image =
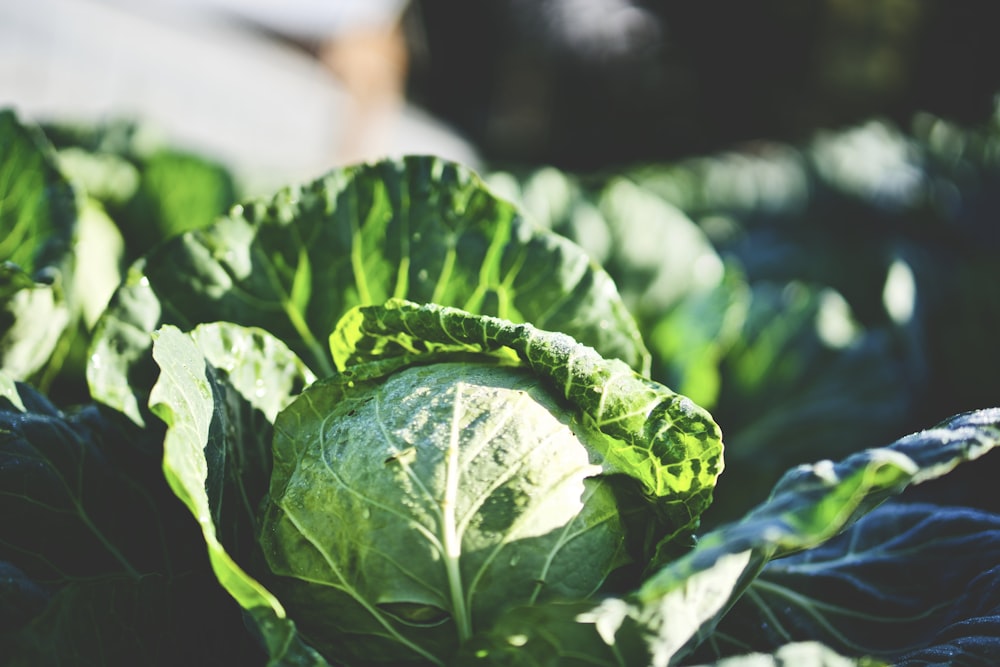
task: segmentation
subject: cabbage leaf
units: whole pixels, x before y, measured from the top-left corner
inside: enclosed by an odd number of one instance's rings
[[[76,194],[57,168],[54,150],[37,127],[21,124],[12,110],[0,110],[0,368],[19,380],[36,380],[46,366],[60,363],[53,359],[61,338],[77,314],[72,299],[75,265],[73,246],[77,230]]]
[[[232,642],[231,638],[245,635],[242,618],[208,567],[203,547],[191,549],[200,540],[197,528],[166,484],[160,468],[162,428],[141,430],[123,416],[98,405],[79,406],[71,412],[63,412],[35,389],[0,372],[0,622],[0,655],[5,666],[74,665],[198,664],[234,661],[247,665],[260,660],[262,651],[252,642]]]
[[[513,205],[496,197],[472,171],[440,159],[413,157],[335,170],[311,184],[281,191],[271,199],[247,202],[208,228],[187,232],[156,247],[132,266],[96,330],[87,377],[94,397],[143,423],[145,399],[156,372],[149,358],[150,332],[167,323],[188,330],[200,322],[224,321],[263,328],[287,344],[318,377],[334,370],[325,339],[347,309],[396,297],[422,302],[433,302],[567,332],[611,358],[619,358],[641,372],[648,372],[648,352],[610,277],[573,243],[526,223]]]

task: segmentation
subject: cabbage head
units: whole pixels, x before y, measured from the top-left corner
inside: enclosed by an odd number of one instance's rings
[[[279,413],[274,424],[272,473],[259,524],[260,549],[272,578],[268,582],[309,644],[327,656],[350,665],[388,663],[447,664],[461,647],[513,606],[591,599],[615,585],[636,586],[636,564],[647,565],[668,545],[690,536],[721,467],[717,427],[692,402],[641,376],[621,361],[606,359],[567,336],[448,308],[397,301],[382,307],[362,307],[345,317],[330,341],[339,372],[310,386]]]
[[[556,399],[531,371],[485,363],[442,363],[400,370],[378,385],[333,402],[322,385],[304,394],[276,425],[273,489],[263,523],[263,549],[272,571],[284,577],[280,596],[313,645],[329,655],[351,653],[361,659],[380,658],[392,662],[450,653],[478,627],[488,627],[505,605],[551,599],[584,599],[596,592],[610,572],[625,562],[624,531],[614,488],[603,473],[602,459],[588,442],[596,436]]]

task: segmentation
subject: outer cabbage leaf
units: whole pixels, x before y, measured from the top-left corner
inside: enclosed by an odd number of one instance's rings
[[[325,661],[298,638],[297,630],[279,601],[245,567],[255,543],[255,509],[265,491],[270,471],[269,443],[272,425],[266,413],[289,398],[278,395],[282,387],[292,392],[306,383],[307,370],[296,379],[288,368],[305,369],[292,352],[260,330],[237,328],[229,323],[205,324],[189,335],[168,324],[157,332],[152,355],[162,371],[150,394],[150,409],[167,424],[162,467],[168,484],[200,526],[212,570],[220,584],[252,619],[272,665],[326,665]],[[260,386],[269,387],[272,395],[256,395]],[[236,556],[244,554],[244,565],[237,563]],[[228,382],[226,367],[236,385]],[[251,371],[260,374],[251,381]],[[225,367],[216,370],[213,362]]]
[[[574,645],[600,638],[608,647],[604,657],[595,659],[594,664],[623,665],[619,655],[640,653],[648,664],[657,666],[674,665],[713,635],[719,622],[770,561],[822,545],[907,486],[943,476],[961,462],[974,460],[1000,444],[1000,408],[958,415],[934,428],[902,438],[890,445],[853,454],[836,464],[829,461],[794,468],[777,484],[770,498],[736,523],[725,525],[704,535],[692,551],[660,569],[630,595],[602,600],[586,609],[580,604],[561,611],[551,606],[547,612],[560,620],[537,625],[541,611],[514,609],[493,630],[470,644],[466,658],[467,664],[523,664],[526,659],[545,665],[573,664]]]
[[[93,665],[99,667],[131,667],[138,665],[169,667],[176,665],[261,664],[261,651],[247,635],[242,619],[208,572],[200,570],[183,572],[151,571],[138,578],[123,574],[73,581],[47,597],[45,607],[23,626],[6,625],[0,632],[0,650],[6,667],[35,667],[53,665]]]
[[[790,641],[816,640],[844,655],[874,656],[895,662],[898,656],[920,650],[929,652],[942,643],[943,630],[981,615],[983,591],[994,591],[986,613],[996,614],[996,574],[1000,564],[1000,517],[977,510],[920,503],[890,502],[879,507],[846,531],[818,547],[770,562],[718,627],[706,652],[724,656],[748,650],[770,651]],[[1000,637],[985,644],[993,655],[1000,655]]]
[[[160,473],[158,429],[143,432],[121,415],[96,406],[85,406],[72,413],[63,413],[37,391],[0,373],[0,621],[0,651],[4,666],[78,664],[105,666],[192,664],[259,660],[260,649],[247,637],[239,613],[212,576],[202,550],[190,548],[199,539],[194,524],[181,511]]]
[[[154,370],[148,362],[149,332],[167,322],[188,330],[200,322],[223,320],[265,329],[283,341],[320,376],[333,370],[329,354],[322,342],[345,312],[355,305],[380,303],[391,297],[446,304],[567,332],[609,357],[619,358],[643,372],[649,360],[637,328],[606,273],[591,263],[584,252],[563,238],[527,225],[512,205],[496,198],[471,171],[435,158],[414,157],[340,169],[307,186],[281,191],[272,200],[247,203],[206,229],[186,233],[155,249],[133,266],[99,326],[88,377],[94,396],[142,422],[141,406]]]
[[[72,250],[76,226],[75,193],[58,171],[52,149],[42,133],[32,126],[22,125],[11,110],[0,110],[0,368],[21,380],[31,379],[48,364],[64,331],[72,321],[74,313],[70,298],[73,287],[74,258]]]
[[[126,471],[115,464],[132,456],[143,462],[145,439],[92,406],[68,417],[37,391],[15,382],[0,408],[0,476],[3,555],[29,574],[43,580],[64,581],[68,578],[122,571],[135,576],[143,569],[134,562],[145,549],[130,539],[128,521],[147,514],[155,516],[155,494],[142,489],[140,465],[136,465],[136,481],[130,480]],[[123,513],[116,518],[114,507],[127,504],[134,515]],[[54,548],[60,544],[75,544],[73,550]],[[131,553],[122,550],[122,544],[131,544]]]
[[[1000,566],[994,566],[969,581],[968,586],[952,604],[951,622],[937,630],[925,647],[912,651],[893,661],[897,667],[920,667],[944,664],[996,664],[1000,659]]]

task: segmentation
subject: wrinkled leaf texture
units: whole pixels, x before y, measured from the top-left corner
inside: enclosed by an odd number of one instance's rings
[[[331,337],[332,354],[347,381],[361,381],[368,374],[383,374],[395,367],[419,363],[422,355],[453,351],[513,353],[521,363],[545,380],[590,424],[607,438],[602,455],[613,471],[622,472],[637,481],[667,523],[670,538],[695,530],[699,516],[711,502],[712,489],[722,469],[722,444],[720,431],[708,413],[683,396],[643,376],[619,360],[609,360],[565,334],[545,331],[533,325],[474,315],[455,308],[393,300],[382,306],[360,307],[347,315]]]

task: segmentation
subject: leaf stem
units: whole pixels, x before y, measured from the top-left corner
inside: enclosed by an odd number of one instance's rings
[[[466,604],[460,568],[460,560],[462,548],[461,537],[457,528],[457,503],[460,473],[459,441],[460,437],[461,397],[461,383],[456,389],[448,448],[446,454],[446,469],[444,495],[441,503],[442,517],[442,543],[444,551],[444,559],[451,597],[452,611],[460,642],[464,642],[472,636],[471,621]]]

